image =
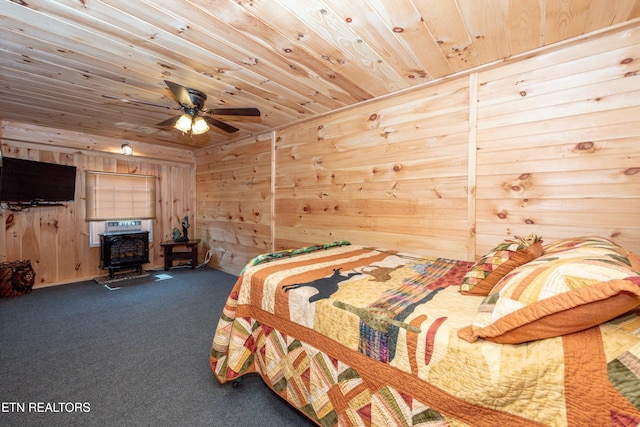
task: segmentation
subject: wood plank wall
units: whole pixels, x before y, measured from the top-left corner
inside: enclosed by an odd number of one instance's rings
[[[611,238],[625,246],[640,251],[640,99],[640,28],[636,25],[603,37],[588,38],[583,42],[547,52],[536,57],[478,73],[476,227],[479,253],[486,251],[505,234],[538,232],[546,241],[580,235],[598,235]]]
[[[640,253],[640,101],[640,31],[637,23],[544,49],[499,65],[480,68],[453,78],[363,104],[282,129],[254,140],[230,142],[220,150],[197,153],[199,237],[219,253],[215,266],[237,275],[245,261],[262,252],[343,239],[356,243],[469,260],[476,258],[509,236],[536,232],[547,242],[566,237],[596,234],[608,237]],[[270,157],[274,160],[271,176],[267,168]],[[268,139],[273,138],[272,152]]]
[[[469,88],[468,79],[457,79],[426,90],[405,94],[400,105],[395,97],[340,112],[280,131],[276,139],[275,206],[275,248],[295,247],[311,242],[324,242],[343,239],[368,245],[453,256],[467,253],[469,234],[467,211],[468,136],[469,132],[468,112]]]
[[[260,253],[272,251],[272,234],[271,230],[272,218],[272,136],[268,134],[261,137],[245,139],[207,150],[201,150],[196,157],[196,185],[198,237],[203,240],[205,249],[211,250],[211,260],[209,266],[237,274],[249,259]]]
[[[84,171],[89,170],[158,176],[157,217],[153,222],[153,242],[150,246],[150,262],[144,268],[155,268],[164,264],[160,241],[170,238],[172,228],[179,227],[184,215],[195,215],[195,167],[191,153],[136,144],[135,155],[129,158],[117,153],[123,140],[97,140],[94,136],[4,122],[2,128],[2,152],[4,156],[77,166],[75,201],[66,203],[61,207],[39,207],[17,212],[9,211],[4,204],[0,210],[0,218],[6,225],[0,229],[0,261],[30,260],[36,274],[36,287],[89,279],[107,273],[99,269],[100,261],[99,247],[90,247],[89,236],[89,225],[85,220],[85,182]],[[154,156],[179,159],[174,161],[143,157],[145,152]],[[197,226],[193,220],[191,232],[196,233]]]

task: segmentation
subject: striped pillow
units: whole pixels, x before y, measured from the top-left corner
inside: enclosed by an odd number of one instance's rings
[[[497,283],[501,279],[508,273],[514,269],[538,257],[543,253],[542,241],[536,234],[531,234],[527,238],[515,237],[514,239],[506,240],[497,246],[475,263],[472,268],[468,271],[463,279],[460,290],[462,294],[482,295],[486,296]]]

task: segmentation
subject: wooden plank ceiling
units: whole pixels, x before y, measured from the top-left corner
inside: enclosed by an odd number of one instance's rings
[[[188,1],[122,0],[0,0],[0,120],[193,149],[256,133],[410,87],[639,17],[640,0],[192,0]],[[241,130],[231,135],[215,128],[202,135],[194,136],[156,124],[179,114],[177,102],[163,80],[203,91],[208,97],[205,108],[238,107],[258,107],[262,117],[215,116]]]

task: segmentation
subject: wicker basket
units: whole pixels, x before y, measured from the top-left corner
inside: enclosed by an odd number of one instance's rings
[[[31,292],[35,278],[35,273],[29,260],[24,261],[6,262],[0,264],[0,298],[7,298],[22,295]]]

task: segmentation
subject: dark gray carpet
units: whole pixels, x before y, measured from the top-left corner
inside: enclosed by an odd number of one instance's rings
[[[295,426],[314,425],[270,390],[257,375],[250,375],[235,389],[230,384],[220,385],[210,370],[208,357],[215,327],[235,277],[209,268],[155,271],[148,277],[118,283],[119,289],[111,290],[92,281],[35,290],[30,294],[10,299],[0,299],[0,426],[40,426],[63,425],[102,426]],[[171,278],[156,280],[167,273]]]

